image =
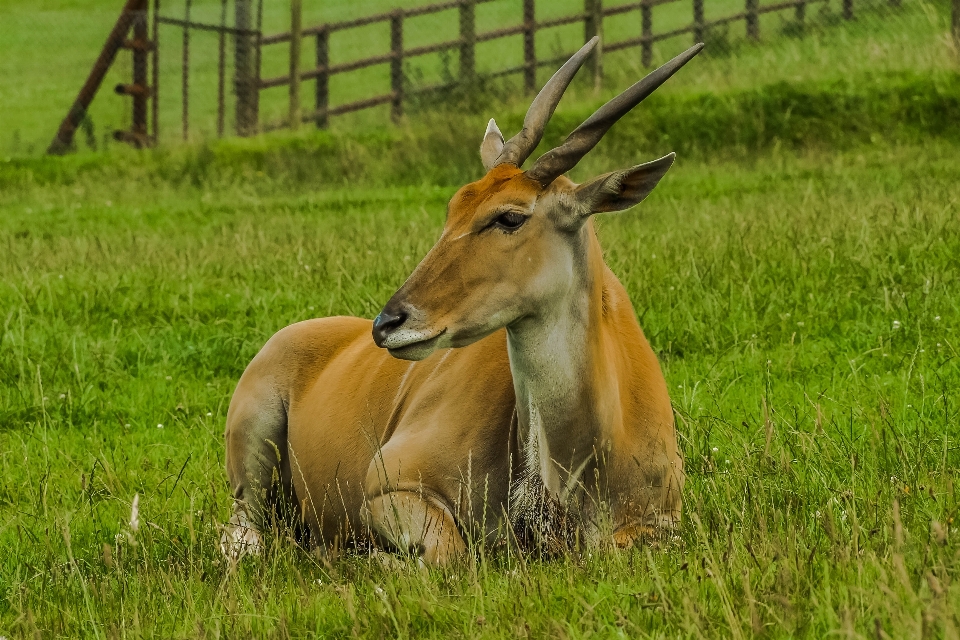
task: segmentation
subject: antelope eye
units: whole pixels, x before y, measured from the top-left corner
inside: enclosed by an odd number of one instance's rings
[[[528,217],[522,214],[514,212],[504,212],[493,220],[493,226],[508,231],[514,231],[518,229],[527,221]]]

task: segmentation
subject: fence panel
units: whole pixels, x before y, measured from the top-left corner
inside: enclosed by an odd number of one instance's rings
[[[133,52],[132,83],[118,85],[116,91],[132,98],[132,124],[130,130],[115,133],[116,138],[143,147],[157,142],[159,126],[160,50],[158,25],[166,25],[181,30],[180,133],[184,140],[190,139],[191,81],[191,36],[195,30],[216,34],[216,135],[223,136],[226,129],[228,40],[232,38],[235,132],[241,136],[311,122],[319,128],[329,127],[331,117],[388,104],[392,121],[402,120],[407,99],[415,94],[474,83],[480,75],[489,78],[518,74],[527,93],[537,90],[537,69],[556,66],[576,49],[572,41],[569,52],[552,51],[545,56],[546,29],[583,24],[584,40],[601,35],[601,42],[585,65],[598,90],[603,78],[604,54],[637,48],[641,65],[649,68],[654,62],[654,44],[677,38],[690,38],[695,42],[718,38],[725,43],[728,32],[717,28],[742,23],[747,41],[773,38],[773,24],[765,20],[761,35],[761,16],[789,11],[783,31],[802,36],[810,19],[809,6],[829,0],[788,0],[769,4],[756,0],[744,0],[743,11],[729,14],[706,13],[705,0],[636,0],[605,7],[604,0],[584,0],[582,11],[546,15],[539,20],[536,0],[452,0],[304,27],[301,0],[289,0],[289,31],[264,36],[262,29],[264,0],[234,0],[234,26],[228,26],[228,0],[219,0],[219,21],[204,22],[193,19],[192,0],[182,0],[182,18],[161,14],[160,0],[152,0],[152,33],[148,16],[149,0],[128,0],[98,62],[50,147],[50,153],[69,149],[72,134],[117,51],[125,47]],[[339,60],[332,49],[334,34],[381,24],[389,39],[389,50],[346,61]],[[386,68],[387,91],[336,104],[331,88],[333,77],[379,66]],[[477,45],[518,36],[521,47],[516,53],[521,62],[477,72]],[[477,6],[495,2],[520,9],[519,23],[478,31]],[[446,69],[440,84],[413,83],[406,73],[411,60],[438,53]],[[287,86],[286,113],[278,120],[264,123],[260,110],[261,91]],[[283,74],[262,78],[264,48],[282,44],[289,59]],[[409,20],[448,11],[448,28],[454,33],[424,36],[424,29]],[[848,21],[877,3],[856,10],[853,4],[870,0],[838,0],[839,17]],[[952,0],[951,30],[960,49],[960,0]],[[313,109],[302,109],[302,82],[314,82]],[[311,63],[303,69],[301,41],[310,37],[316,49]],[[612,38],[604,38],[604,21],[618,20],[609,24]],[[674,5],[663,13],[654,21],[658,6]],[[902,0],[882,0],[894,10]],[[455,72],[448,60],[456,56]],[[276,59],[269,66],[277,74]]]

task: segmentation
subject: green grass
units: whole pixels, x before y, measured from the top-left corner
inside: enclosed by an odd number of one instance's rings
[[[856,0],[857,20],[848,24],[838,19],[838,0],[831,0],[826,12],[809,10],[810,30],[804,38],[793,37],[792,13],[768,14],[761,21],[762,46],[743,45],[743,23],[715,30],[708,36],[709,52],[664,87],[665,94],[695,95],[705,89],[739,91],[756,88],[758,82],[829,83],[840,81],[871,83],[876,75],[911,73],[922,76],[957,71],[957,56],[948,34],[949,10],[945,0],[905,0],[901,9],[888,9],[886,0]],[[0,6],[0,158],[42,155],[89,71],[119,10],[119,4],[92,0],[5,0]],[[217,40],[213,34],[195,33],[191,41],[191,129],[194,142],[212,138],[215,132]],[[130,127],[130,100],[112,94],[113,85],[129,81],[132,72],[129,53],[122,51],[91,108],[89,124],[76,138],[80,148],[113,146],[111,131]],[[161,30],[161,138],[168,143],[180,137],[181,31],[171,26]],[[389,89],[389,68],[384,65],[334,78],[331,87],[333,105],[382,93]],[[334,63],[383,52],[389,41],[385,25],[337,34],[331,43]],[[449,39],[457,32],[457,12],[452,11],[410,20],[405,30],[408,48]],[[395,0],[365,0],[357,2],[306,3],[304,24],[365,15],[395,6]],[[606,55],[604,98],[628,85],[643,73],[637,49]],[[482,44],[476,52],[480,71],[518,65],[523,48],[519,37]],[[405,70],[412,85],[437,83],[457,68],[457,59],[431,55],[410,62]],[[518,111],[524,99],[518,78],[489,84],[481,98],[487,118],[497,104],[500,111]],[[582,41],[582,27],[574,25],[542,32],[536,39],[539,57],[570,51]],[[520,0],[500,0],[478,8],[478,29],[487,30],[520,22]],[[386,106],[334,119],[334,129],[345,131],[389,128]],[[654,9],[655,31],[660,32],[690,23],[691,3],[679,2]],[[633,12],[605,20],[605,38],[611,41],[639,35],[639,13]],[[262,92],[262,122],[280,121],[287,113],[287,89],[281,88]],[[263,76],[287,74],[288,52],[283,45],[264,49]],[[264,30],[270,34],[285,29],[287,3],[267,1]],[[537,5],[542,18],[569,14],[582,9],[582,0],[553,0]],[[707,0],[705,8],[707,19],[742,11],[741,0]],[[689,45],[689,35],[656,44],[654,61],[663,61]],[[196,0],[192,17],[209,22],[219,22],[219,1]],[[590,81],[576,83],[570,101],[593,99]],[[164,1],[163,13],[181,17],[183,2]],[[313,83],[303,85],[304,108],[312,106]],[[302,56],[305,66],[314,58],[312,41],[307,41]],[[551,70],[542,68],[539,79],[544,82]],[[228,121],[232,116],[232,96],[228,96]],[[228,77],[233,73],[228,55]]]
[[[327,637],[340,635],[426,637],[823,637],[831,633],[884,637],[954,637],[960,625],[960,538],[957,534],[960,382],[960,169],[955,142],[932,138],[922,143],[857,145],[844,150],[771,148],[754,159],[683,160],[638,211],[602,219],[600,231],[608,262],[623,281],[664,368],[674,403],[689,475],[680,537],[665,545],[539,562],[482,553],[461,568],[423,572],[406,562],[391,570],[361,555],[322,559],[276,538],[265,557],[231,572],[218,557],[216,525],[226,517],[228,502],[221,432],[230,393],[246,363],[274,330],[306,317],[344,313],[372,317],[438,235],[450,186],[320,188],[304,177],[250,173],[182,181],[142,168],[113,181],[100,172],[65,181],[7,183],[0,198],[0,635],[59,637]],[[141,527],[134,533],[127,523],[134,494],[140,495]],[[154,169],[174,161],[156,156]]]
[[[906,0],[901,11],[859,10],[855,25],[831,25],[796,39],[776,15],[762,24],[767,47],[747,46],[716,32],[711,49],[622,122],[573,175],[577,179],[677,150],[680,160],[655,193],[635,212],[601,218],[600,232],[608,263],[623,281],[667,376],[689,474],[680,536],[668,544],[543,562],[480,552],[462,567],[423,572],[405,561],[393,569],[357,555],[324,558],[273,538],[266,557],[231,570],[219,559],[217,526],[228,514],[221,431],[230,395],[244,366],[274,331],[300,319],[337,313],[372,317],[433,243],[453,189],[481,173],[475,150],[486,119],[495,114],[507,133],[519,128],[526,99],[500,83],[477,95],[454,96],[437,109],[412,104],[410,121],[392,128],[383,113],[339,120],[330,132],[300,131],[244,140],[208,141],[212,93],[195,92],[197,144],[139,153],[113,146],[58,159],[38,158],[93,60],[117,8],[88,0],[9,0],[0,8],[0,636],[12,637],[588,637],[956,637],[960,624],[960,502],[958,497],[960,372],[960,87],[943,4]],[[607,58],[607,84],[598,96],[578,82],[558,111],[543,144],[555,143],[604,99],[643,73],[633,54]],[[121,99],[104,92],[92,110],[96,139],[125,119]],[[390,0],[322,4],[332,20],[381,10]],[[479,16],[483,29],[515,21],[505,0]],[[164,102],[165,132],[173,136],[178,107],[175,74]],[[211,41],[197,40],[195,78],[209,72]],[[339,99],[378,89],[372,75],[340,88]],[[268,4],[267,31],[281,29],[283,3]],[[415,40],[443,27],[442,18],[410,27]],[[140,495],[141,527],[134,533],[127,524],[134,495]],[[217,2],[196,2],[196,17],[215,20]],[[579,6],[576,0],[540,4],[558,15]],[[519,50],[488,53],[483,64],[507,60]],[[720,0],[706,12],[739,10],[739,3]],[[685,39],[658,48],[658,60],[684,46]],[[265,109],[282,113],[282,96],[265,98]],[[690,16],[656,13],[658,27]],[[123,61],[106,87],[130,72]],[[559,46],[545,36],[537,47]]]

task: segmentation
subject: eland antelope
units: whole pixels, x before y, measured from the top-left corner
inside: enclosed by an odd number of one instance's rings
[[[235,508],[221,540],[223,552],[232,558],[261,549],[261,530],[283,506],[315,543],[328,547],[362,542],[417,555],[428,564],[443,564],[467,551],[469,541],[486,544],[515,540],[551,544],[551,537],[574,537],[581,544],[629,544],[640,536],[672,527],[679,520],[684,477],[671,404],[657,358],[641,330],[627,292],[604,262],[591,215],[628,209],[645,199],[673,163],[675,155],[599,176],[579,186],[564,176],[629,111],[702,50],[697,44],[601,107],[562,143],[523,170],[568,84],[598,41],[595,37],[561,67],[533,100],[518,134],[506,142],[491,119],[479,150],[486,174],[452,196],[441,237],[373,321],[345,316],[308,320],[283,328],[270,339],[245,370],[233,395],[226,422],[226,464]]]

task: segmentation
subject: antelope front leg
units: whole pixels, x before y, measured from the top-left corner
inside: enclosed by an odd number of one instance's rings
[[[432,498],[413,491],[393,491],[368,500],[365,516],[368,524],[380,538],[399,550],[417,554],[427,563],[433,565],[444,565],[465,552],[466,546],[448,509]]]

